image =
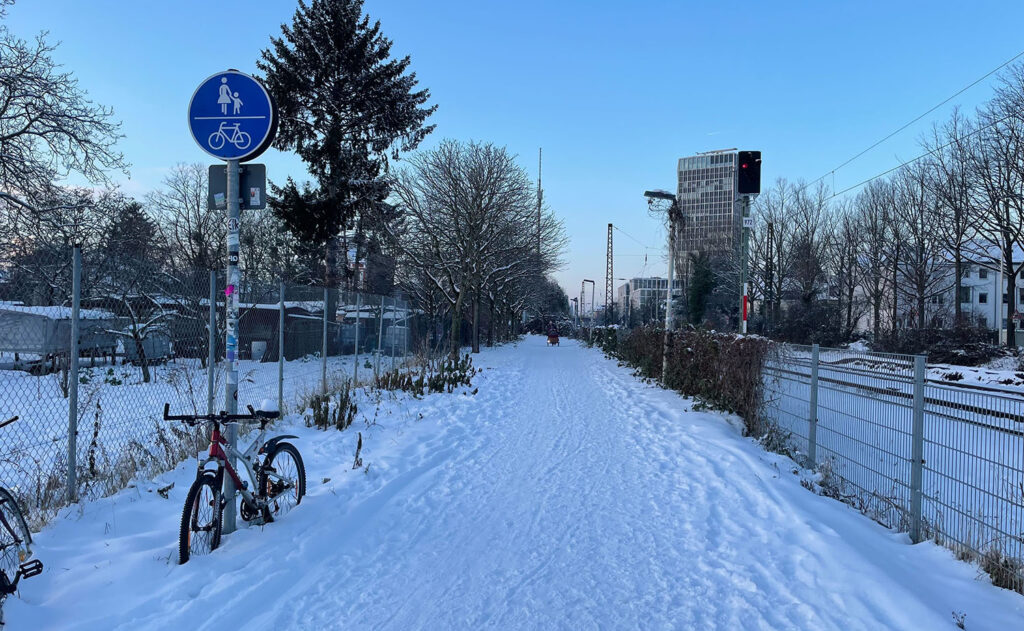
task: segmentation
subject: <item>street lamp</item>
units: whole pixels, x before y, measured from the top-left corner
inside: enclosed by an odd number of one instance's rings
[[[668,269],[667,273],[668,279],[666,298],[665,328],[663,346],[662,385],[665,385],[670,341],[670,334],[673,324],[673,318],[672,301],[675,253],[675,236],[676,218],[680,211],[678,198],[671,193],[663,190],[651,190],[643,192],[648,201],[648,205],[653,208],[657,201],[666,201],[670,202],[668,210],[669,225],[668,234]]]
[[[584,279],[581,284],[581,303],[585,301],[585,294],[583,293],[585,290],[585,284],[589,282],[592,286],[591,313],[591,325],[593,325],[595,310],[595,287],[596,285],[594,280]]]

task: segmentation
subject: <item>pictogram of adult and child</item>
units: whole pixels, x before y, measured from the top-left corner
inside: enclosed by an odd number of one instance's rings
[[[215,150],[219,150],[227,143],[234,145],[238,150],[243,150],[249,147],[252,140],[250,135],[240,129],[241,124],[237,122],[230,126],[226,121],[222,121],[217,129],[208,139],[209,146]],[[227,78],[222,76],[217,103],[221,106],[222,114],[227,116],[228,104],[233,104],[232,115],[239,115],[243,104],[238,92],[232,92],[227,83]]]
[[[228,104],[233,104],[233,109],[232,114],[239,115],[243,103],[239,97],[238,91],[232,93],[231,89],[227,84],[227,78],[222,76],[219,88],[219,96],[217,102],[221,107],[222,114],[227,115]]]

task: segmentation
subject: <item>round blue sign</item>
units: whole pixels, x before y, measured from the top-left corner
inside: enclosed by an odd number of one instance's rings
[[[275,109],[273,101],[264,87],[255,78],[236,70],[228,70],[211,76],[202,82],[195,92],[189,104],[188,117],[190,130],[195,140],[203,150],[215,157],[224,160],[242,160],[254,158],[268,147],[276,130]]]

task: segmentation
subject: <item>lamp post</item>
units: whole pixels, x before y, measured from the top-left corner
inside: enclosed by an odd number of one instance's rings
[[[592,286],[591,311],[591,326],[593,326],[595,317],[595,290],[596,284],[594,280],[588,279],[584,279],[581,286],[581,290],[585,285],[586,283],[590,283]]]
[[[668,233],[668,268],[667,272],[668,278],[666,297],[665,330],[664,334],[662,372],[662,385],[665,385],[665,376],[667,372],[671,330],[673,325],[673,311],[672,306],[675,248],[676,218],[680,211],[679,203],[676,196],[664,190],[644,191],[644,196],[647,197],[649,206],[653,206],[658,201],[670,201],[668,211],[669,226]]]

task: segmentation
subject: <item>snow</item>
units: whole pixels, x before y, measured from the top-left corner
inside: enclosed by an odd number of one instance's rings
[[[0,311],[8,311],[42,316],[56,320],[66,320],[71,318],[73,308],[65,306],[20,306],[9,303],[0,305]],[[115,317],[113,313],[104,310],[90,309],[79,309],[79,318],[83,320],[100,319],[111,319]]]
[[[175,566],[177,526],[194,462],[108,498],[68,508],[37,536],[36,552],[47,568],[4,607],[12,629],[197,629],[454,628],[953,629],[952,612],[964,612],[971,631],[1020,627],[1024,598],[989,585],[977,569],[930,542],[911,546],[905,536],[885,529],[846,506],[803,490],[793,463],[740,436],[735,417],[692,409],[689,400],[634,379],[628,370],[569,340],[550,348],[539,335],[516,345],[484,352],[474,360],[484,369],[474,380],[475,396],[464,390],[415,400],[405,396],[361,394],[360,416],[350,431],[317,432],[292,415],[277,430],[293,434],[306,462],[309,495],[298,508],[276,523],[232,533],[214,554]],[[365,470],[350,469],[358,431],[363,432]],[[167,500],[153,490],[174,482]],[[372,397],[382,398],[376,414]]]
[[[1021,369],[1021,365],[1017,357],[999,357],[982,366],[974,367],[961,366],[946,364],[928,364],[928,378],[948,384],[968,386],[984,386],[1007,391],[1024,392],[1024,373]]]

